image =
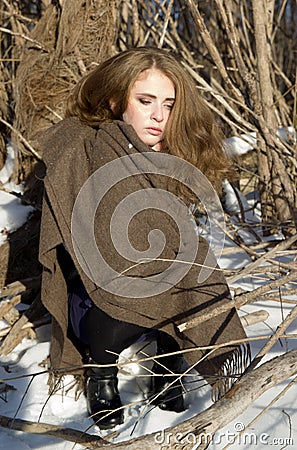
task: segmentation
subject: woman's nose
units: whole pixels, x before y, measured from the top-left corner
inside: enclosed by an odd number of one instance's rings
[[[161,106],[157,105],[155,105],[151,115],[151,118],[159,122],[163,121],[164,117],[163,110]]]

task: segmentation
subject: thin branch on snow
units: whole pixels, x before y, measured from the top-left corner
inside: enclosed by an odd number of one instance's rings
[[[231,304],[225,304],[221,306],[217,307],[209,312],[201,314],[200,316],[193,319],[178,326],[178,327],[181,332],[187,329],[197,326],[201,323],[224,312],[228,311],[234,307],[239,308],[245,304],[250,302],[258,298],[258,296],[277,288],[282,286],[289,282],[297,279],[297,269],[287,275],[266,284],[254,290],[241,295],[237,297],[235,301]]]

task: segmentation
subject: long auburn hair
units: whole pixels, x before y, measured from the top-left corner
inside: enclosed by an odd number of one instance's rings
[[[91,127],[97,127],[102,123],[118,119],[122,120],[122,116],[127,107],[130,91],[134,83],[142,72],[151,68],[157,69],[164,73],[173,83],[175,87],[175,101],[165,128],[162,151],[179,157],[189,162],[199,169],[209,180],[217,191],[221,191],[222,180],[226,178],[234,178],[235,170],[231,159],[226,155],[223,144],[223,134],[217,125],[210,109],[200,94],[192,78],[176,58],[168,50],[149,47],[137,47],[122,52],[106,60],[87,75],[75,86],[68,99],[66,113],[66,117],[77,116]],[[111,100],[113,106],[111,110],[110,104]]]

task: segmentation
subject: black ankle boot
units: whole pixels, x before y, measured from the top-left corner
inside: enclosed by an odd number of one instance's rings
[[[87,377],[86,386],[86,392],[88,412],[100,429],[110,429],[124,422],[124,415],[121,401],[118,389],[117,368],[113,367],[101,368],[93,367],[87,369],[86,373]]]
[[[158,375],[156,376],[152,375],[151,380],[150,399],[152,404],[159,406],[159,409],[177,412],[185,411],[185,408],[183,396],[183,389],[180,379],[176,380],[174,376],[169,376],[165,374],[172,373],[178,374],[182,373],[182,368],[183,358],[177,354],[159,359],[154,362],[152,369],[153,373]],[[163,353],[158,351],[158,355]]]

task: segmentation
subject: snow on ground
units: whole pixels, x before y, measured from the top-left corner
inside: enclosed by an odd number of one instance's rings
[[[101,432],[87,416],[86,403],[82,394],[76,402],[74,398],[74,389],[66,393],[59,390],[55,395],[48,396],[47,375],[42,364],[49,354],[50,327],[46,325],[38,328],[34,339],[25,339],[7,356],[0,357],[0,378],[15,389],[7,392],[0,392],[0,415],[72,428],[103,436],[108,435],[110,431]],[[163,430],[193,416],[211,405],[210,387],[196,377],[191,377],[187,383],[188,393],[185,398],[189,409],[183,413],[165,412],[147,405],[145,394],[149,378],[138,376],[148,372],[133,363],[120,372],[120,390],[123,401],[127,406],[125,410],[125,423],[114,429],[117,433],[112,442],[127,440],[145,434],[154,433],[155,440],[161,447],[165,444],[187,444],[187,449],[195,449],[199,443],[190,430],[184,436],[182,442],[178,442],[179,436],[170,436]],[[296,383],[274,404],[249,427],[249,423],[289,384],[289,380],[269,390],[257,400],[242,414],[217,433],[209,448],[213,450],[232,449],[297,449],[297,411],[296,407],[297,389]],[[26,433],[0,428],[0,450],[30,450],[37,449],[60,450],[80,450],[86,447],[50,437]],[[240,315],[264,308],[269,314],[267,321],[245,328],[249,337],[258,337],[251,345],[253,357],[266,342],[259,337],[270,335],[277,328],[294,305],[285,302],[281,308],[280,303],[271,301],[259,302],[242,307]],[[0,191],[0,230],[13,230],[19,227],[26,219],[31,209],[21,205],[18,199]],[[236,268],[244,266],[251,260],[244,252],[235,252],[220,258],[220,266],[226,268]],[[143,352],[153,353],[154,346],[141,342],[122,353],[121,360],[134,359]],[[280,339],[265,359],[269,359],[296,347],[297,339]],[[258,280],[247,277],[233,285],[250,290],[261,285],[264,279],[259,276]],[[7,182],[11,168],[11,158],[9,157],[4,168],[0,173],[0,179],[3,183]],[[297,321],[288,328],[287,333],[297,333]],[[246,242],[254,239],[245,230],[244,237]],[[232,248],[234,244],[227,240],[224,246]],[[65,382],[71,384],[72,379],[69,375]],[[16,190],[11,183],[4,186]],[[4,328],[8,324],[2,321],[0,327]],[[233,202],[230,192],[229,205]],[[257,221],[257,216],[250,218]],[[291,300],[297,300],[295,295]]]
[[[24,224],[27,219],[29,213],[33,211],[33,207],[22,205],[20,199],[6,192],[0,190],[0,245],[6,241],[7,237],[7,231],[12,232],[14,231]],[[22,185],[15,185],[9,181],[13,168],[13,163],[14,159],[13,154],[13,149],[10,144],[7,147],[7,156],[5,164],[3,168],[0,172],[0,181],[6,189],[19,193],[22,193]]]

